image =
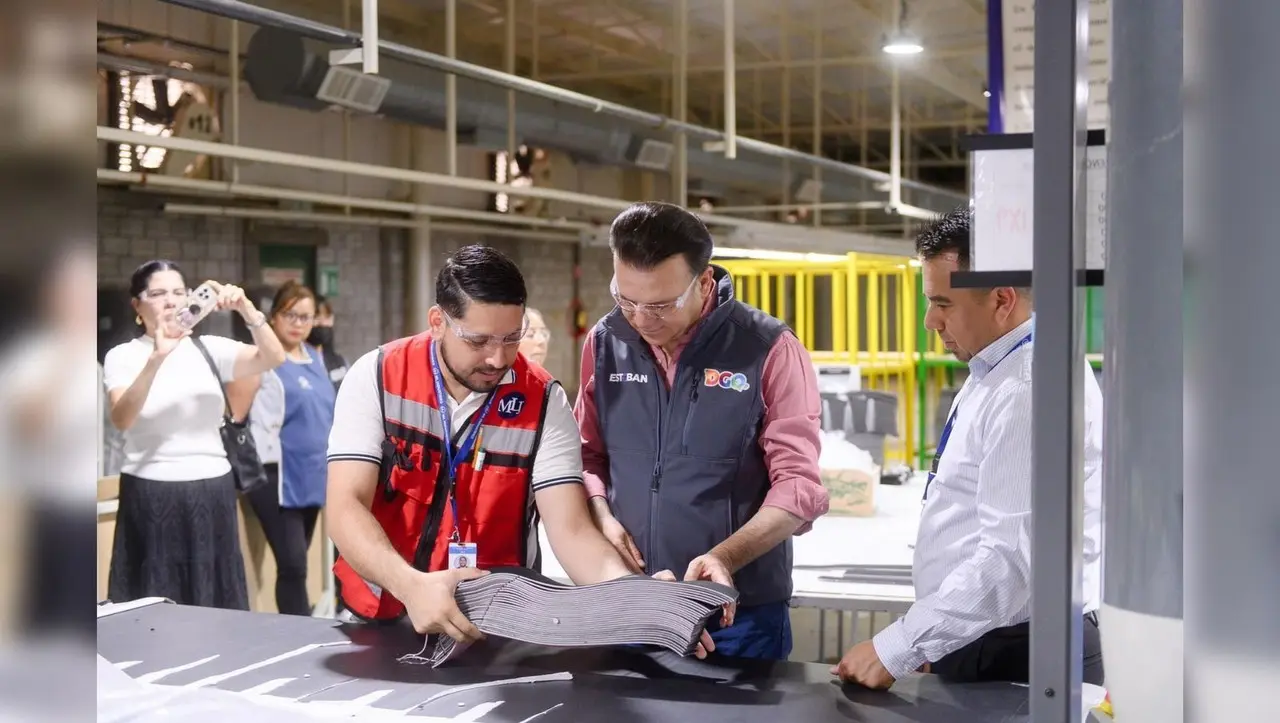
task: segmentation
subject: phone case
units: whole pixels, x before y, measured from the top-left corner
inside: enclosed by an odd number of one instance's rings
[[[190,330],[211,312],[216,305],[217,295],[209,285],[200,285],[192,294],[183,308],[179,309],[176,315],[179,326],[185,330]]]

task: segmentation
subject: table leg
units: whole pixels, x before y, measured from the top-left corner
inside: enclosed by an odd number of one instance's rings
[[[826,609],[818,608],[818,660],[821,664],[826,662],[825,649],[825,623]]]

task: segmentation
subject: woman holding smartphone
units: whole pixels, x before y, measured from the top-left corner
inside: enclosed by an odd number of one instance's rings
[[[336,392],[322,356],[308,341],[317,318],[317,298],[309,288],[291,281],[280,288],[272,301],[270,323],[286,352],[286,362],[263,376],[249,414],[249,423],[270,483],[251,490],[247,495],[277,562],[276,591],[277,610],[282,614],[311,615],[312,609],[306,587],[309,548],[326,495],[328,435],[333,422]]]
[[[238,286],[205,282],[214,291],[214,308],[236,310],[253,333],[253,345],[207,334],[199,339],[218,369],[217,377],[177,314],[195,299],[177,265],[168,260],[152,260],[141,265],[131,277],[130,294],[143,334],[108,351],[103,364],[104,385],[109,397],[111,423],[124,434],[124,459],[121,467],[119,504],[108,583],[108,596],[114,603],[156,595],[183,604],[248,610],[248,596],[236,514],[236,489],[219,431],[224,409],[223,383],[268,371],[284,362],[285,352],[264,316]]]

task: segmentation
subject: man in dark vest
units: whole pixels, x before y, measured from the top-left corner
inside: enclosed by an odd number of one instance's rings
[[[707,579],[737,587],[739,604],[709,626],[717,651],[728,656],[785,660],[792,647],[788,605],[792,590],[792,535],[803,533],[828,507],[828,496],[819,478],[820,406],[815,373],[807,351],[784,323],[734,299],[732,279],[724,269],[709,264],[714,244],[704,223],[685,209],[670,204],[638,203],[619,214],[611,228],[614,274],[610,289],[617,307],[596,324],[584,342],[579,393],[575,409],[583,441],[584,478],[596,522],[633,570],[686,570],[685,579]]]

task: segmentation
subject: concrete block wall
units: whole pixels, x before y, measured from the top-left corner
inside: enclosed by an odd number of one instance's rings
[[[193,286],[206,279],[241,282],[244,271],[240,225],[237,219],[165,215],[151,199],[133,199],[124,194],[100,194],[98,203],[99,283],[104,287],[127,287],[133,270],[149,259],[164,258],[177,262],[190,278],[186,281]]]
[[[394,273],[384,280],[384,268],[403,269],[403,231],[349,226],[293,228],[238,219],[164,214],[152,198],[135,194],[103,192],[98,203],[99,284],[105,288],[125,288],[135,267],[152,258],[168,258],[182,266],[192,287],[206,279],[246,285],[257,283],[256,246],[249,242],[294,241],[300,236],[318,240],[317,263],[339,265],[339,292],[332,300],[341,329],[335,330],[338,350],[350,360],[395,335],[403,323],[402,300],[388,314],[383,307],[384,294],[403,300],[403,276]],[[385,265],[382,254],[391,256]]]
[[[335,347],[349,362],[396,335],[385,317],[383,284],[388,283],[403,288],[403,280],[394,274],[391,279],[383,279],[384,267],[380,255],[403,245],[394,235],[384,241],[383,231],[375,227],[352,227],[328,229],[328,242],[317,249],[317,265],[337,265],[339,269],[338,293],[330,298],[335,314]],[[403,268],[402,264],[387,264],[392,269]],[[396,308],[402,309],[403,293]]]

